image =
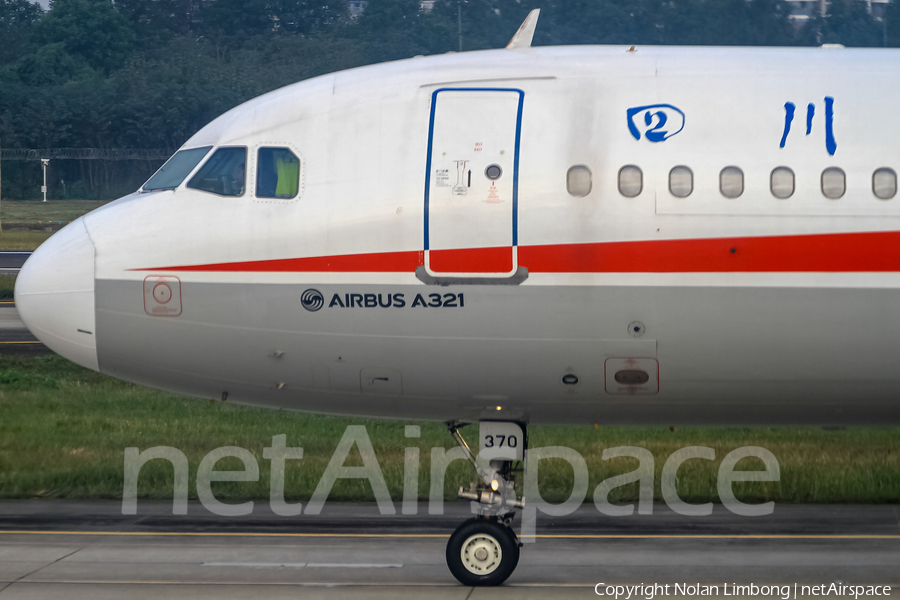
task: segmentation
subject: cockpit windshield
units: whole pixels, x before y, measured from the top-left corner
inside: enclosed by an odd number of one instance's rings
[[[212,147],[208,146],[178,151],[142,186],[142,191],[148,191],[174,189],[180,184],[209,151]]]
[[[246,147],[228,147],[219,148],[188,182],[187,187],[209,192],[223,196],[240,196],[244,194],[244,187],[246,166]]]

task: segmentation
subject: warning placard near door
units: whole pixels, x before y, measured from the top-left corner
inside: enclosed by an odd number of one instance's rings
[[[491,186],[488,191],[488,195],[485,202],[495,204],[503,202],[500,196],[497,188],[495,182],[491,182]]]

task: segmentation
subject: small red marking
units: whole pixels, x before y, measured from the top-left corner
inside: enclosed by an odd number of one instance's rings
[[[165,304],[172,300],[172,292],[171,288],[168,284],[164,283],[158,283],[153,289],[153,296],[156,301],[160,304]],[[168,290],[168,296],[164,299],[160,299],[159,295],[166,295],[162,290]]]
[[[150,316],[171,317],[179,317],[182,313],[180,282],[179,278],[174,276],[146,276],[143,283],[144,291],[144,296],[143,300],[145,312]],[[155,293],[162,285],[170,290],[170,297],[164,301],[157,300]],[[171,307],[168,306],[169,302],[176,298],[172,285],[175,285],[177,292],[177,302]],[[155,283],[155,284],[148,294],[147,285]],[[147,304],[150,299],[150,305]]]

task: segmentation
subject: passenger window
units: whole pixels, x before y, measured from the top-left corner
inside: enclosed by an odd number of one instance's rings
[[[736,198],[742,195],[744,187],[744,176],[742,170],[736,167],[731,166],[723,169],[720,173],[720,192],[727,198]]]
[[[587,166],[581,165],[577,165],[570,168],[567,173],[567,191],[572,195],[578,197],[583,197],[588,195],[592,188],[592,172]]]
[[[777,199],[787,199],[794,193],[795,187],[795,178],[794,173],[790,168],[784,167],[777,167],[772,172],[770,178],[770,186],[771,192]]]
[[[187,187],[209,192],[223,196],[235,197],[243,195],[244,191],[246,152],[246,148],[240,147],[219,148],[190,180]]]
[[[873,175],[873,192],[876,197],[880,199],[885,200],[893,198],[897,191],[897,177],[896,172],[889,168],[880,168],[875,171]]]
[[[824,170],[821,177],[821,186],[823,195],[830,199],[838,199],[843,196],[846,190],[846,181],[845,174],[840,168],[832,167]]]
[[[670,171],[669,180],[669,189],[673,196],[681,198],[687,197],[692,193],[693,185],[693,175],[691,170],[685,166],[676,166]]]
[[[291,199],[297,196],[299,185],[300,162],[297,156],[287,148],[271,148],[265,147],[258,150],[256,196],[260,198],[268,198]]]
[[[643,182],[642,181],[642,172],[639,167],[632,165],[626,165],[619,170],[618,177],[618,189],[623,196],[631,198],[638,196],[642,191]]]

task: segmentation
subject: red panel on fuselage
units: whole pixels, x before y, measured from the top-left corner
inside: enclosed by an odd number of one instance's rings
[[[448,250],[430,250],[430,265],[433,271],[443,273],[507,273],[511,271],[513,266],[512,253],[512,248],[508,247],[493,248],[458,249]]]

